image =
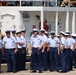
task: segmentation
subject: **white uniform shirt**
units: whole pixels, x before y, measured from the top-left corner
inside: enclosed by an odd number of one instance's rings
[[[21,37],[17,37],[18,48],[22,48],[24,46],[19,44],[21,41],[22,43],[22,38]]]
[[[71,45],[71,49],[73,49],[75,41],[72,37],[71,39],[72,41]]]
[[[0,38],[0,49],[2,49],[2,40]]]
[[[14,38],[17,40],[17,36],[11,36]]]
[[[24,42],[23,47],[26,47],[26,40],[25,36],[21,36],[21,37],[23,44]]]
[[[37,47],[41,46],[42,39],[38,34],[37,36],[33,36],[30,38],[30,42],[33,46],[33,47],[37,48]]]
[[[15,44],[17,43],[16,39],[12,37],[8,38],[6,35],[3,39],[3,44],[5,47],[5,49],[10,49],[15,48]]]
[[[43,45],[44,42],[47,42],[47,36],[45,35],[41,36],[40,34],[40,36],[42,39],[41,45]]]
[[[60,48],[61,49],[62,48],[62,44],[61,40],[59,40]]]
[[[12,38],[16,40],[17,43],[17,39],[16,36],[11,36]],[[15,43],[14,46],[15,48]]]
[[[67,47],[67,43],[65,38],[63,37],[61,37],[61,45],[60,45],[62,49],[62,45],[65,45],[65,49]]]
[[[52,40],[51,36],[49,39],[48,37],[48,43],[50,46],[51,47],[57,47],[59,42],[59,39],[56,37],[55,36]]]
[[[75,41],[73,38],[67,38],[70,40],[66,41],[69,43],[70,49],[73,49]]]

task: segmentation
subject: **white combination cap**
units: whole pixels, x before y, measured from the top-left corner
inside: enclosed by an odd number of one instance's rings
[[[45,29],[41,29],[40,32],[45,32]]]
[[[61,31],[60,30],[60,34],[64,34],[65,36],[65,32]]]
[[[51,31],[50,34],[55,34],[55,31]]]

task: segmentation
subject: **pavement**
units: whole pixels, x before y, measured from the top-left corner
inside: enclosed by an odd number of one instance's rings
[[[1,66],[1,70],[5,73],[0,73],[0,75],[76,75],[76,69],[72,69],[74,70],[66,73],[59,73],[55,71],[53,72],[47,71],[43,71],[43,73],[37,73],[39,72],[35,73],[30,73],[32,72],[28,69],[30,69],[30,64],[29,66],[30,62],[27,62],[26,65],[26,69],[28,70],[24,71],[20,71],[16,73],[11,73],[13,72],[9,73],[5,72],[7,71],[7,64],[2,64]]]

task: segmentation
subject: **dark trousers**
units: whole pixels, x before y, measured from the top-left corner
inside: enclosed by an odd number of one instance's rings
[[[59,59],[59,69],[61,69],[61,58],[59,53],[58,57],[59,57],[58,61]]]
[[[22,48],[20,49],[17,50],[19,51],[15,54],[16,62],[16,67],[17,71],[21,71],[22,69],[23,62],[22,59],[23,61],[22,54]]]
[[[49,61],[50,63],[49,58],[49,50],[47,53],[47,69],[50,69],[50,64]]]
[[[56,70],[57,72],[59,70],[58,57],[58,52],[57,48],[53,48],[51,47],[49,51],[49,55],[50,65],[50,71]]]
[[[32,48],[32,59],[33,63],[34,67],[33,65],[33,69],[35,72],[38,68],[39,71],[42,71],[42,65],[41,54],[41,50],[38,50],[38,48]]]
[[[9,51],[9,49],[5,49],[6,57],[7,61],[8,71],[16,71],[16,63],[15,58],[14,49],[10,49]]]
[[[47,47],[44,52],[43,54],[42,52],[42,66],[43,70],[47,70],[48,60],[48,58]]]
[[[74,68],[76,68],[76,48],[73,53],[73,54],[74,60],[73,58],[74,62]]]
[[[18,65],[18,52],[15,53],[15,54],[16,66],[16,71],[18,71],[19,70]]]
[[[30,62],[31,60],[30,65],[30,70],[33,70],[34,68],[33,57],[31,54],[31,58]]]
[[[65,72],[67,71],[67,67],[66,58],[66,49],[65,49],[61,52],[60,56],[61,62],[61,70]]]
[[[74,50],[70,49],[70,70],[72,70],[73,62],[73,51]]]
[[[72,62],[71,57],[71,49],[66,49],[66,59],[67,67],[67,71],[70,71],[71,65],[71,60]]]
[[[27,69],[25,68],[26,64],[25,65],[26,59],[26,47],[21,48],[23,49],[24,53],[22,55],[22,70],[23,70]]]
[[[1,70],[1,63],[2,55],[1,48],[0,50],[0,72]]]

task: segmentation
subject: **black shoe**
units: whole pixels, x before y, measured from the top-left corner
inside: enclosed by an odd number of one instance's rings
[[[13,71],[13,73],[17,73],[17,71]]]
[[[1,70],[0,73],[2,73]]]
[[[56,72],[59,72],[59,70],[56,70]]]
[[[33,70],[31,73],[35,73],[37,72]]]
[[[7,71],[7,73],[13,72],[11,71]]]
[[[42,73],[42,71],[39,71],[39,73]]]
[[[47,71],[47,69],[43,69],[43,71]]]
[[[55,70],[50,70],[50,72],[53,72]]]
[[[61,71],[58,73],[66,73],[68,71]]]
[[[0,73],[5,73],[2,71],[0,71]]]
[[[24,69],[27,70],[29,69]]]

